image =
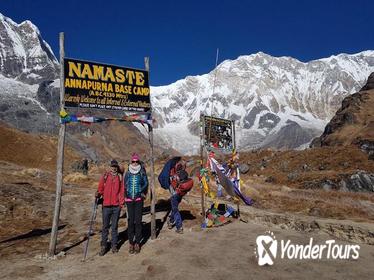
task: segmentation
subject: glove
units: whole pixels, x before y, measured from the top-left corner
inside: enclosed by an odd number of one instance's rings
[[[96,190],[95,196],[96,198],[100,198],[101,196],[101,194],[97,191]]]

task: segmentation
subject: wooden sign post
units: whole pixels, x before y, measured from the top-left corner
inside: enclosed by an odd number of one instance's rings
[[[54,214],[49,247],[49,251],[48,253],[50,257],[54,256],[56,248],[57,240],[57,236],[60,213],[61,205],[61,199],[63,180],[63,174],[64,152],[64,146],[66,123],[61,123],[60,125],[58,143],[57,157],[56,176],[56,193]],[[59,35],[60,55],[60,110],[64,109],[64,55],[64,34],[62,31]]]
[[[151,194],[151,225],[151,240],[156,239],[156,228],[155,205],[156,195],[155,190],[154,169],[154,153],[153,132],[153,127],[152,110],[152,106],[151,109],[151,114],[152,124],[148,124],[149,134],[150,151],[151,161],[151,180],[150,184]],[[144,59],[145,65],[145,69],[149,74],[149,57],[145,57]]]
[[[201,113],[200,115],[200,169],[201,171],[204,167],[204,136],[205,130],[204,117]],[[206,222],[205,221],[205,198],[204,189],[202,185],[201,187],[201,199],[202,223]]]

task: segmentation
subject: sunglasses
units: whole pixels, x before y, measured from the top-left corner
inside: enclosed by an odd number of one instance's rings
[[[132,163],[139,163],[139,161],[132,161]]]

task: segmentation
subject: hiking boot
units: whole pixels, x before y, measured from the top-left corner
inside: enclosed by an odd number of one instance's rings
[[[139,244],[135,244],[134,250],[136,255],[137,254],[140,253],[140,245]]]
[[[183,234],[183,228],[182,227],[178,229],[177,228],[175,232],[179,234]]]
[[[99,256],[104,256],[106,252],[106,246],[101,246],[101,249],[99,253]]]
[[[134,254],[135,253],[135,249],[134,245],[130,244],[129,247],[129,254]]]
[[[168,220],[167,225],[168,229],[172,229],[174,227],[175,223],[176,222],[172,223]]]
[[[112,252],[113,254],[118,253],[119,250],[118,250],[117,246],[113,246],[112,248]]]

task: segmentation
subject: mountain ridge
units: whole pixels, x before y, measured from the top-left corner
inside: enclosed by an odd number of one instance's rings
[[[199,121],[200,113],[236,120],[237,147],[244,150],[256,148],[294,149],[307,146],[310,141],[321,134],[325,126],[339,107],[344,97],[355,92],[361,88],[369,73],[374,72],[374,51],[369,50],[354,54],[340,54],[307,62],[303,62],[288,56],[275,57],[261,52],[249,55],[243,55],[234,60],[226,60],[220,63],[217,68],[204,75],[190,76],[165,86],[151,87],[151,95],[155,124],[155,144],[175,149],[184,154],[195,154],[199,148]],[[55,57],[47,42],[42,39],[39,29],[28,20],[19,24],[0,14],[0,37],[9,39],[1,41],[2,47],[0,53],[0,87],[2,91],[0,98],[1,105],[4,110],[0,114],[0,119],[21,129],[32,132],[55,133],[58,121],[59,95],[59,66]],[[293,132],[299,136],[292,138]]]
[[[268,143],[272,142],[272,147],[277,149],[297,148],[306,144],[321,133],[326,124],[334,114],[344,97],[356,91],[361,88],[367,77],[374,69],[374,51],[370,50],[351,55],[341,54],[305,63],[290,57],[273,57],[262,52],[245,56],[240,56],[235,60],[226,60],[219,64],[216,69],[207,74],[195,76],[188,76],[169,85],[151,88],[155,115],[158,125],[155,131],[156,136],[159,141],[163,141],[184,153],[190,154],[198,151],[198,135],[195,123],[199,121],[200,112],[210,115],[213,108],[213,116],[237,120],[238,142],[239,148],[246,149],[262,147],[269,147]],[[300,142],[269,141],[271,139],[289,137],[284,131],[294,131],[290,128],[297,123],[301,128]],[[193,139],[193,144],[189,140],[179,144],[171,138],[178,137],[182,126],[184,134]],[[177,128],[173,133],[173,125]],[[281,129],[290,126],[289,129]]]
[[[374,72],[369,76],[365,85],[357,92],[345,98],[342,102],[341,106],[333,117],[326,126],[322,135],[314,139],[311,144],[311,147],[330,146],[339,146],[356,145],[369,154],[370,158],[374,158]]]

